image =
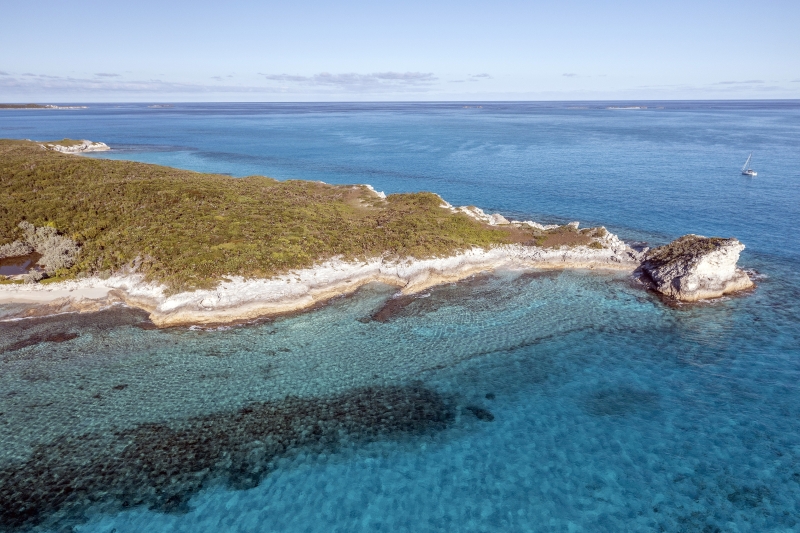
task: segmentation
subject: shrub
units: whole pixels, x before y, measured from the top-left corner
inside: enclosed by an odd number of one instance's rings
[[[707,253],[715,250],[731,242],[733,240],[715,237],[710,238],[689,234],[679,238],[666,245],[649,250],[645,256],[645,260],[654,267],[662,266],[675,261],[687,259],[695,261]]]
[[[23,282],[27,284],[35,283],[43,279],[46,275],[42,272],[37,270],[31,270],[22,276]]]
[[[16,257],[28,255],[34,251],[34,247],[27,242],[19,240],[0,246],[0,259],[10,257]]]
[[[60,234],[56,228],[51,225],[47,225],[38,228],[29,222],[23,221],[18,226],[23,232],[24,243],[42,256],[37,263],[44,268],[46,274],[50,276],[60,269],[68,269],[76,262],[80,249],[76,242]]]

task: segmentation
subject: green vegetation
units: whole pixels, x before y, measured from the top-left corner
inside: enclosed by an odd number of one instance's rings
[[[55,145],[67,147],[72,146],[80,145],[84,141],[64,138],[64,139],[57,141],[47,141],[40,143],[47,146],[50,145]]]
[[[678,259],[695,259],[708,252],[713,251],[730,242],[730,239],[718,238],[719,237],[708,238],[690,234],[679,238],[666,245],[651,250],[647,253],[646,260],[653,267],[657,267],[668,264]]]
[[[490,227],[462,214],[455,214],[440,208],[441,198],[431,193],[395,194],[382,200],[362,186],[335,186],[305,181],[278,181],[256,176],[239,179],[132,162],[86,158],[53,152],[31,142],[0,140],[0,246],[24,237],[19,224],[24,219],[38,228],[50,226],[82,247],[74,265],[50,273],[59,277],[106,273],[134,265],[149,279],[165,282],[173,291],[213,286],[222,276],[268,277],[340,255],[347,259],[382,256],[423,258],[448,254],[474,246],[530,241],[542,232],[517,228]]]
[[[43,279],[39,282],[40,284],[44,285],[48,284],[61,282],[70,279],[70,277],[66,276],[62,277],[51,277]],[[20,280],[20,282],[24,283],[24,281]]]
[[[604,237],[607,233],[605,229],[601,227],[597,228],[587,228],[580,230],[569,224],[548,230],[537,232],[532,242],[528,243],[537,246],[545,248],[557,248],[563,246],[573,247],[576,246],[588,246],[591,248],[602,249],[603,245],[593,239]]]

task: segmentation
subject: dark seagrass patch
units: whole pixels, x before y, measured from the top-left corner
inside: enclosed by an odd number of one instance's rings
[[[41,343],[50,342],[58,343],[70,341],[78,337],[79,335],[73,332],[55,332],[57,333],[46,334],[48,333],[37,334],[13,343],[5,347],[4,351],[9,352],[19,350],[26,347],[36,345]]]
[[[438,431],[447,428],[455,418],[452,402],[434,391],[420,386],[387,386],[357,389],[339,396],[309,399],[291,398],[279,401],[253,403],[235,412],[218,413],[167,423],[150,423],[108,434],[94,433],[63,437],[54,442],[38,446],[26,462],[0,468],[0,530],[27,530],[34,527],[60,529],[86,521],[86,511],[114,512],[137,505],[166,512],[182,512],[193,494],[212,483],[221,482],[238,489],[255,487],[274,468],[275,460],[301,450],[334,451],[343,444]]]

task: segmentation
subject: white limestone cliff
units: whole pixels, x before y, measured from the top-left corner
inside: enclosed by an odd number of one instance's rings
[[[745,246],[736,239],[707,238],[695,235],[686,235],[665,246],[648,251],[639,269],[640,277],[647,285],[663,295],[685,302],[719,297],[750,288],[754,285],[747,273],[737,267],[739,256]]]
[[[79,153],[105,151],[110,150],[110,147],[106,144],[102,142],[94,142],[87,140],[81,140],[74,144],[43,143],[41,146],[48,149],[64,153]]]

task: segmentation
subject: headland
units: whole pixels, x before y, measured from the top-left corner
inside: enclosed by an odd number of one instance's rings
[[[473,206],[454,207],[432,192],[384,195],[367,185],[336,185],[296,180],[278,181],[263,177],[231,178],[133,162],[84,158],[73,155],[103,144],[89,141],[36,142],[0,140],[0,183],[7,192],[0,201],[0,258],[40,253],[37,270],[0,279],[0,304],[22,304],[18,317],[77,311],[93,311],[117,303],[145,309],[157,326],[227,323],[306,309],[337,296],[347,294],[372,281],[397,286],[404,295],[418,292],[437,284],[457,281],[477,273],[501,269],[605,269],[635,272],[647,257],[602,227],[581,229],[577,222],[564,225],[545,225],[530,221],[511,221],[499,214],[488,214]]]

